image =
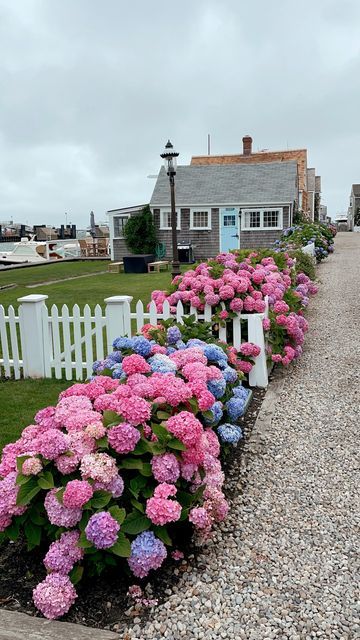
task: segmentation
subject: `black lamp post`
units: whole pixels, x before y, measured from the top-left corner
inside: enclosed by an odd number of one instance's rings
[[[177,158],[179,154],[174,149],[172,144],[169,139],[161,156],[163,159],[166,172],[169,177],[170,185],[171,207],[171,219],[172,241],[172,251],[173,255],[172,264],[172,276],[173,278],[180,274],[180,268],[177,243],[177,219],[175,205],[175,179],[177,164]]]

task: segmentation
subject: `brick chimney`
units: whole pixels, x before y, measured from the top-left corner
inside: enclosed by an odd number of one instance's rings
[[[252,143],[253,141],[251,136],[247,135],[248,136],[244,136],[242,140],[243,144],[243,155],[251,155],[252,151]]]

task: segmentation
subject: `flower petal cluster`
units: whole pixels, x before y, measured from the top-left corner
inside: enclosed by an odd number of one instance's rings
[[[37,585],[33,591],[33,598],[35,606],[39,609],[44,616],[49,619],[55,619],[62,616],[69,611],[70,607],[74,604],[77,596],[75,589],[70,580],[67,576],[56,573],[50,573],[43,581]]]
[[[86,538],[93,543],[96,548],[103,549],[113,546],[117,540],[117,535],[120,529],[119,523],[113,518],[109,512],[102,511],[92,515],[85,529]]]
[[[150,570],[157,569],[160,567],[167,556],[166,548],[163,542],[157,538],[153,532],[145,531],[137,536],[131,544],[131,554],[128,560],[129,567],[135,576],[139,578],[143,578],[147,576]]]
[[[134,450],[141,436],[139,430],[127,423],[122,423],[109,429],[108,434],[108,440],[110,445],[117,453],[122,454],[126,454]]]

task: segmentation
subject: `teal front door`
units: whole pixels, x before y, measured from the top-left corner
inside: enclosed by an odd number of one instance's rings
[[[221,252],[228,252],[231,250],[240,248],[239,228],[239,216],[238,209],[234,207],[228,208],[220,208],[220,222],[221,244]]]

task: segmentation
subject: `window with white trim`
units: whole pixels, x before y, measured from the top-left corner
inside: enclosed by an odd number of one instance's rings
[[[113,216],[113,222],[114,238],[118,239],[119,238],[124,238],[124,229],[127,222],[130,216],[128,215],[121,215],[117,216]]]
[[[211,211],[207,209],[191,209],[190,214],[190,230],[211,230]]]
[[[167,229],[171,230],[172,226],[171,225],[171,211],[160,211],[160,229],[167,230]],[[181,216],[179,211],[176,211],[177,225],[177,230],[181,230]]]
[[[242,230],[269,230],[273,229],[277,230],[283,228],[283,208],[269,208],[267,209],[258,209],[254,210],[246,209],[242,209],[242,222],[241,226]]]

